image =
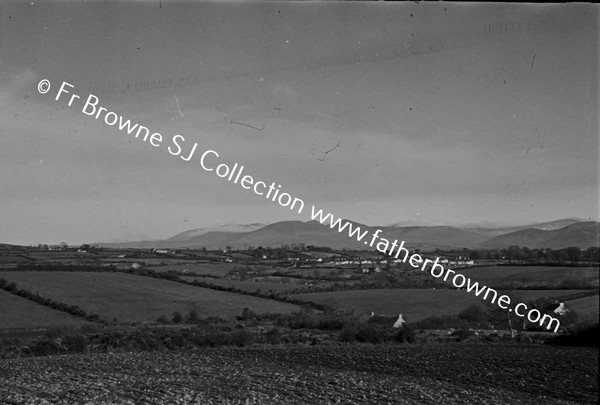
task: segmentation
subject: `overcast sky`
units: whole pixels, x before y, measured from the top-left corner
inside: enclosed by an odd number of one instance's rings
[[[515,223],[578,217],[598,220],[599,167],[598,84],[598,7],[586,5],[319,3],[190,3],[168,1],[120,2],[34,2],[0,2],[0,242],[25,244],[106,241],[137,232],[152,238],[163,238],[188,229],[231,223],[269,223],[281,220],[309,220],[309,212],[301,216],[203,170],[197,161],[186,162],[167,153],[168,139],[180,133],[201,152],[210,148],[218,151],[223,162],[243,164],[255,178],[280,184],[286,192],[337,215],[374,226],[405,222],[424,224],[457,224],[484,221]],[[161,133],[166,141],[157,148],[81,113],[82,103],[69,108],[64,100],[53,100],[62,80],[71,83],[82,98],[93,92],[107,109]],[[53,86],[47,95],[38,94],[37,83],[47,78]]]

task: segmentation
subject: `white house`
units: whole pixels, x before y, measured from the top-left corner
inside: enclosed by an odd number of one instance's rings
[[[399,328],[403,326],[406,322],[403,318],[402,314],[399,314],[398,318],[395,323],[394,322],[393,328]]]

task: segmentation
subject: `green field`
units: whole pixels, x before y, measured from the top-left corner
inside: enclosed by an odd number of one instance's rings
[[[461,271],[462,274],[491,287],[502,285],[503,286],[511,285],[515,287],[541,286],[556,287],[570,283],[566,286],[575,285],[574,283],[583,284],[592,288],[597,288],[599,285],[599,272],[598,268],[588,267],[562,267],[540,266],[493,266],[485,267],[473,268]]]
[[[188,272],[206,275],[212,275],[218,277],[223,277],[232,271],[239,270],[254,271],[264,273],[269,273],[274,271],[270,266],[260,265],[251,265],[251,266],[233,263],[201,263],[190,261],[184,261],[176,264],[170,264],[148,267],[149,270],[160,272],[174,271],[181,272]],[[141,263],[144,260],[140,260]]]
[[[599,299],[600,299],[599,295],[594,295],[594,296],[577,299],[565,302],[566,307],[575,311],[581,321],[598,322],[599,318],[599,305],[600,307]]]
[[[17,264],[29,262],[31,261],[21,256],[13,255],[7,255],[3,256],[0,256],[0,265],[9,264]]]
[[[41,328],[61,326],[75,326],[89,323],[75,316],[40,305],[21,297],[12,294],[0,289],[0,330],[22,328]]]
[[[98,314],[101,318],[111,320],[115,318],[120,322],[139,322],[153,320],[162,315],[169,318],[175,310],[184,314],[193,309],[197,311],[200,317],[216,316],[226,318],[240,315],[244,307],[248,307],[257,313],[287,313],[299,310],[298,306],[261,298],[191,286],[171,281],[119,273],[10,271],[1,273],[2,278],[16,282],[19,288],[23,288],[60,302],[78,306],[89,313]],[[26,317],[26,312],[21,315]]]
[[[256,292],[258,289],[262,293],[289,294],[296,289],[308,287],[303,284],[305,283],[291,282],[286,283],[282,282],[247,281],[207,278],[202,278],[182,276],[181,278],[189,282],[196,280],[200,282],[210,283],[218,286],[235,288],[236,289],[249,292]]]
[[[408,322],[417,321],[432,316],[449,315],[456,314],[472,304],[485,304],[482,298],[464,290],[444,289],[381,289],[377,290],[362,290],[327,292],[300,294],[294,296],[303,300],[326,304],[346,308],[355,308],[358,314],[383,314],[387,316],[396,316],[401,313]],[[527,301],[545,297],[562,297],[581,292],[583,290],[518,290],[507,293],[515,301]]]

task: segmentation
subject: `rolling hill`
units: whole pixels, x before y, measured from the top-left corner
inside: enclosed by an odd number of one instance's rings
[[[531,248],[542,247],[550,247],[554,249],[558,249],[573,246],[584,248],[591,246],[598,246],[599,242],[599,224],[596,222],[581,222],[557,229],[545,230],[530,228],[497,236],[489,239],[480,245],[481,247],[496,248],[503,248],[511,245],[526,246]]]
[[[464,229],[476,232],[477,233],[491,237],[529,229],[548,230],[556,230],[571,225],[586,221],[587,220],[576,218],[567,218],[553,221],[516,226],[503,226],[492,223],[486,222],[475,224],[471,224],[463,226],[459,226],[460,229]]]
[[[382,230],[382,236],[389,240],[405,240],[408,247],[425,249],[470,248],[489,248],[500,249],[511,245],[526,246],[530,248],[549,248],[557,249],[574,246],[584,249],[593,246],[599,246],[599,222],[574,222],[573,218],[521,227],[485,229],[481,228],[460,228],[448,226],[396,226],[374,227],[354,222],[351,224],[371,233],[378,229]],[[195,229],[178,234],[165,240],[122,243],[103,243],[98,245],[103,246],[137,248],[196,248],[219,249],[228,246],[237,249],[262,246],[267,247],[292,246],[301,244],[330,247],[336,249],[364,249],[366,245],[348,236],[347,230],[342,233],[316,221],[284,221],[264,226],[256,224]],[[370,233],[364,240],[370,240]]]
[[[176,235],[167,239],[167,241],[173,242],[184,241],[189,240],[196,237],[210,233],[235,233],[250,232],[259,229],[265,225],[258,223],[254,223],[252,224],[227,224],[219,226],[195,229],[183,232]]]

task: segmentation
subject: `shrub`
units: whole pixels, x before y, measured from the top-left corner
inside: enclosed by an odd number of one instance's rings
[[[281,342],[282,338],[281,337],[281,332],[279,328],[275,327],[273,328],[272,328],[268,331],[265,333],[267,343],[273,344],[277,344]]]
[[[396,342],[403,343],[413,343],[415,340],[414,330],[408,326],[404,326],[400,328],[399,327],[396,333],[394,335],[394,339]]]
[[[366,324],[360,326],[356,334],[356,339],[360,342],[371,343],[375,344],[383,342],[384,338],[384,332],[382,328],[375,325],[370,324]]]
[[[461,311],[458,316],[459,318],[471,323],[478,324],[486,320],[486,315],[484,309],[479,305],[473,304]]]
[[[289,327],[293,329],[312,329],[316,327],[317,322],[313,315],[306,311],[300,311],[292,314],[289,320]]]
[[[179,312],[175,311],[173,314],[172,321],[175,323],[181,323],[183,321],[183,317],[182,316]]]
[[[464,329],[470,327],[469,322],[454,315],[447,315],[445,316],[434,316],[412,323],[413,327],[420,329],[444,329],[455,328]]]
[[[316,328],[320,330],[338,330],[342,328],[345,324],[346,323],[342,320],[338,318],[331,316],[329,316],[324,318],[317,321]]]
[[[63,349],[62,345],[57,340],[43,339],[35,342],[30,348],[31,353],[36,356],[44,356],[49,355],[56,354],[60,353]]]
[[[189,324],[194,324],[199,323],[200,319],[196,311],[195,310],[191,310],[186,316],[185,321]]]
[[[338,340],[342,342],[352,342],[356,341],[357,329],[355,325],[347,325],[343,327],[338,336]]]
[[[471,330],[465,329],[460,329],[453,332],[452,335],[453,336],[457,338],[457,341],[462,341],[474,336],[475,336],[475,332]]]
[[[71,336],[65,336],[62,341],[63,344],[68,351],[81,353],[86,350],[87,345],[87,341],[85,337],[81,335],[73,335]]]
[[[242,311],[242,312],[241,316],[237,317],[239,321],[240,320],[245,320],[254,319],[257,317],[256,313],[255,313],[247,307],[244,307]]]
[[[230,342],[239,347],[247,346],[252,344],[254,339],[254,337],[251,333],[244,330],[238,330],[231,335]]]
[[[548,343],[552,345],[565,346],[598,347],[599,329],[599,324],[597,323],[593,325],[579,324],[570,332],[566,334],[557,336],[548,340]]]
[[[157,322],[161,324],[168,324],[169,322],[169,320],[165,317],[167,316],[162,315],[157,318]]]

